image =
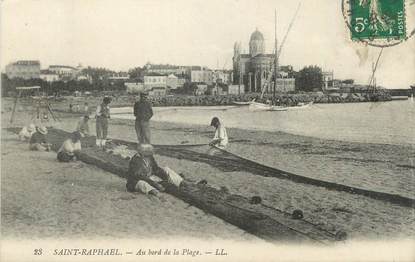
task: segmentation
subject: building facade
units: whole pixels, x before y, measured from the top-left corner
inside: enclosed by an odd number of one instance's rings
[[[40,75],[40,79],[41,79],[47,82],[54,82],[59,80],[59,75],[55,74],[56,73],[51,72],[48,70],[41,70]]]
[[[266,54],[265,49],[265,41],[263,35],[260,31],[256,30],[251,35],[249,43],[249,54],[245,54],[241,53],[241,43],[236,42],[234,46],[233,67],[233,84],[238,85],[244,85],[246,92],[271,92],[273,89],[273,70],[275,58],[275,54]],[[285,80],[277,81],[276,90],[278,92],[282,92],[295,91],[292,87],[291,82],[295,81],[294,78],[290,77],[291,74],[283,73],[288,70],[279,70],[282,72],[277,75],[277,79],[283,78],[292,80]],[[287,68],[292,70],[292,67],[286,66]],[[282,65],[280,68],[285,69]]]
[[[76,77],[78,73],[78,69],[74,67],[62,65],[50,65],[48,69],[48,71],[58,75],[61,80],[69,80],[76,79]]]
[[[211,70],[201,69],[203,70],[192,70],[191,73],[191,82],[194,83],[204,83],[209,85],[213,83],[214,82],[214,78],[213,73]]]
[[[12,63],[8,64],[5,69],[6,73],[6,74],[10,79],[14,78],[33,79],[40,78],[40,62],[36,60],[22,60]]]
[[[155,87],[159,87],[166,88],[167,86],[167,76],[165,75],[156,74],[152,74],[150,75],[145,75],[144,78],[144,85],[146,89],[151,89]]]

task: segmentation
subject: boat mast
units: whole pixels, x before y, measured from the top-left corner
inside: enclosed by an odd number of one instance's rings
[[[278,48],[277,31],[277,17],[276,8],[275,10],[275,30],[274,34],[275,38],[274,55],[274,82],[273,93],[273,97],[275,97],[276,90],[277,86],[278,68]]]

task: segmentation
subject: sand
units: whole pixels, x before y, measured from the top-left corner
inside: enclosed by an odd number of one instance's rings
[[[15,135],[8,132],[2,131],[2,164],[1,168],[2,180],[1,186],[2,194],[2,233],[3,237],[22,238],[83,238],[92,239],[97,237],[136,238],[157,238],[169,239],[177,237],[190,237],[206,239],[242,239],[247,240],[256,238],[233,226],[192,206],[167,194],[163,194],[166,202],[141,194],[132,194],[125,191],[125,180],[95,167],[78,162],[72,163],[58,163],[54,152],[32,152],[27,150],[27,145],[16,140]]]
[[[169,196],[167,203],[153,201],[144,196],[125,193],[124,180],[94,167],[78,163],[64,164],[84,167],[61,172],[61,165],[54,160],[54,155],[44,157],[25,151],[25,146],[7,137],[2,137],[2,151],[10,152],[2,157],[2,187],[6,192],[2,198],[2,230],[10,234],[26,234],[34,229],[47,235],[56,232],[86,236],[104,235],[119,236],[132,232],[130,236],[166,235],[205,236],[240,239],[249,236],[238,229],[220,220]],[[395,193],[414,198],[414,150],[410,147],[372,144],[348,143],[298,136],[277,132],[248,131],[239,129],[228,129],[231,140],[229,151],[258,162],[298,174],[373,190]],[[351,239],[415,238],[415,224],[414,209],[399,206],[365,197],[292,182],[287,180],[263,177],[244,172],[224,172],[207,164],[155,155],[160,165],[168,166],[194,180],[205,179],[214,186],[225,186],[233,193],[249,196],[258,195],[262,197],[265,204],[287,211],[302,209],[306,219],[332,232],[345,230]],[[207,143],[213,135],[213,130],[206,126],[188,125],[152,122],[152,143],[157,144],[184,144]],[[132,121],[110,119],[110,137],[135,141],[135,133]],[[72,117],[54,126],[70,131],[75,127],[77,119]],[[30,161],[17,165],[6,164],[16,162],[22,154],[27,156]],[[92,119],[90,131],[94,132],[94,124]],[[33,184],[21,185],[33,179]],[[27,122],[22,115],[20,124]],[[16,177],[14,173],[22,173],[21,177]],[[43,164],[33,169],[38,162]],[[14,216],[22,219],[13,221]],[[72,191],[73,186],[78,190]]]

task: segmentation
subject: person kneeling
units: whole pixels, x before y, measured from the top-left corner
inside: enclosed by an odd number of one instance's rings
[[[76,159],[76,155],[81,149],[81,140],[80,142],[81,137],[81,133],[76,131],[72,133],[70,138],[64,141],[64,142],[58,151],[57,155],[57,159],[61,162],[66,162],[75,161]]]
[[[47,132],[47,128],[45,127],[39,127],[36,132],[32,135],[29,144],[29,149],[35,151],[50,151],[50,144],[48,143],[47,142],[46,136]]]

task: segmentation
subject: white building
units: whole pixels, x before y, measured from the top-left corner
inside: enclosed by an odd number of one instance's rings
[[[336,84],[335,86],[334,76],[334,72],[332,71],[324,71],[322,72],[323,80],[323,88],[322,86],[323,91],[330,90],[338,90],[339,88]]]
[[[23,61],[19,61],[12,63],[8,64],[5,69],[6,73],[6,74],[10,79],[15,78],[32,79],[36,78],[40,78],[40,62],[36,60],[21,60]]]
[[[54,73],[47,70],[41,70],[40,75],[40,79],[41,79],[47,82],[51,82],[58,81],[59,79],[59,75]]]
[[[215,70],[213,73],[213,82],[217,83],[230,84],[232,81],[232,77],[231,72],[224,70]]]
[[[48,71],[49,71],[58,75],[62,79],[75,79],[78,73],[78,69],[74,67],[62,65],[50,65],[48,69]]]
[[[196,83],[205,83],[210,85],[211,84],[214,82],[213,72],[210,70],[192,70],[191,73],[191,82]]]
[[[166,88],[167,86],[167,76],[163,75],[155,74],[151,74],[153,75],[148,75],[144,76],[144,85],[146,89],[151,89],[154,87],[161,87]]]

